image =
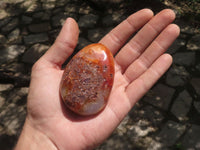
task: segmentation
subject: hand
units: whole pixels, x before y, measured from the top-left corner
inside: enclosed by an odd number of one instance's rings
[[[67,109],[61,99],[59,93],[59,85],[63,71],[60,67],[64,62],[72,53],[77,43],[79,32],[77,23],[73,19],[68,18],[55,42],[52,46],[34,65],[32,70],[30,87],[28,97],[28,102],[27,106],[28,112],[25,124],[17,145],[15,149],[30,149],[31,146],[37,149],[57,149],[61,150],[70,149],[89,149],[93,148],[104,141],[118,125],[133,106],[154,84],[166,71],[170,66],[172,62],[172,57],[168,54],[163,54],[166,50],[173,42],[179,34],[179,28],[171,22],[175,19],[175,14],[170,10],[164,10],[155,16],[153,16],[152,10],[144,9],[130,16],[104,37],[100,42],[110,49],[115,57],[115,75],[114,84],[107,105],[104,110],[95,116],[89,117],[83,117],[76,115]],[[131,40],[126,42],[137,30],[138,32]]]

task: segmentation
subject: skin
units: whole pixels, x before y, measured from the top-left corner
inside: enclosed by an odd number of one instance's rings
[[[172,62],[172,57],[168,54],[163,54],[178,36],[180,31],[178,26],[172,23],[175,18],[174,11],[167,9],[162,11],[155,16],[151,10],[144,9],[130,16],[115,28],[103,38],[99,42],[109,48],[113,55],[117,54],[115,57],[115,75],[114,84],[107,105],[104,110],[95,116],[83,117],[76,115],[67,109],[61,99],[59,93],[59,86],[63,71],[60,67],[64,62],[72,53],[77,43],[79,32],[78,25],[72,18],[68,18],[55,42],[52,46],[34,65],[32,69],[30,89],[29,90],[27,107],[28,111],[25,123],[21,134],[15,149],[17,150],[30,149],[52,149],[67,150],[92,149],[104,141],[118,125],[134,105],[156,82],[167,70],[170,66]],[[129,38],[137,31],[137,33],[130,41]]]

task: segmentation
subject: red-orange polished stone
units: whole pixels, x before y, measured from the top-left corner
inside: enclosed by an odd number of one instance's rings
[[[60,89],[60,93],[63,100],[66,106],[73,111],[78,114],[83,115],[92,115],[97,113],[102,110],[105,106],[107,102],[113,85],[114,75],[115,71],[114,70],[114,61],[113,56],[109,50],[103,45],[99,43],[95,43],[97,44],[92,44],[85,47],[76,54],[70,61],[65,68],[61,82]]]

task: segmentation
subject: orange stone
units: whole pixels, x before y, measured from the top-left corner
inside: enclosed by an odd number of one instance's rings
[[[97,113],[101,111],[105,106],[107,102],[113,85],[114,77],[114,61],[113,56],[109,50],[102,44],[98,43],[99,44],[92,44],[85,47],[76,54],[70,61],[65,68],[61,82],[60,89],[60,93],[63,100],[65,104],[69,109],[78,114],[83,115],[92,115]]]

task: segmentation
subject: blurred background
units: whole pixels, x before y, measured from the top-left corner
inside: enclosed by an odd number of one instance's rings
[[[75,53],[83,47],[91,43],[97,42],[108,32],[128,16],[133,13],[143,8],[150,8],[156,13],[165,8],[170,8],[174,10],[177,16],[175,23],[179,25],[181,29],[181,33],[179,37],[167,51],[173,56],[174,60],[173,64],[166,74],[157,83],[135,106],[109,138],[103,144],[96,148],[96,150],[124,150],[165,150],[169,149],[178,150],[195,150],[200,149],[200,0],[97,0],[1,0],[0,3],[0,150],[8,150],[12,149],[17,140],[26,116],[26,103],[29,84],[31,67],[34,63],[50,46],[54,41],[60,30],[63,23],[67,17],[72,17],[78,22],[80,29],[80,35],[78,44]]]

